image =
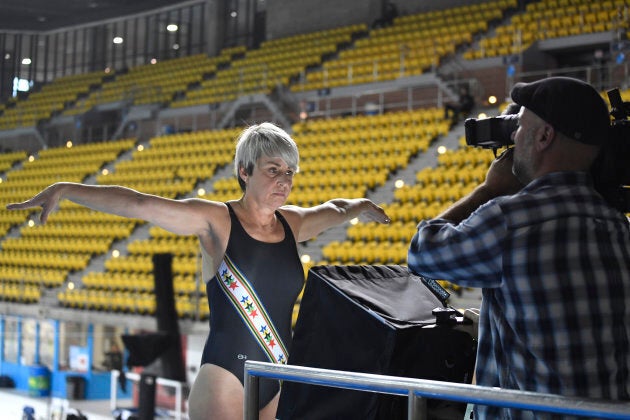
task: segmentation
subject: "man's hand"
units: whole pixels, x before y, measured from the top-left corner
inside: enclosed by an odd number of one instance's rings
[[[458,223],[465,219],[480,206],[497,197],[504,195],[510,195],[520,191],[523,185],[512,172],[513,154],[513,149],[508,149],[501,154],[498,158],[493,161],[487,173],[485,181],[478,186],[468,195],[458,201],[438,216],[438,218],[443,218]]]
[[[513,148],[507,149],[492,162],[486,176],[484,183],[484,187],[491,199],[502,195],[509,195],[514,194],[522,189],[524,185],[517,179],[512,170],[513,162]]]

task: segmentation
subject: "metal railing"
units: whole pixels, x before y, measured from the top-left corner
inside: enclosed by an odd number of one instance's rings
[[[465,384],[371,374],[285,365],[253,361],[245,361],[245,385],[244,420],[258,420],[258,405],[259,377],[315,385],[404,396],[408,396],[408,419],[421,420],[427,419],[426,398],[437,399],[526,410],[537,411],[566,415],[605,419],[630,419],[630,403],[598,400],[495,388]]]
[[[171,418],[178,420],[183,420],[188,418],[186,414],[182,411],[184,397],[183,390],[183,383],[178,381],[157,377],[155,383],[167,387],[172,387],[175,391],[174,410],[166,410]],[[110,396],[110,408],[113,413],[117,408],[117,393],[118,379],[121,373],[117,370],[112,370],[111,373]],[[125,379],[136,382],[140,381],[140,374],[132,372],[125,372]]]
[[[514,84],[518,82],[529,82],[540,79],[555,76],[564,76],[577,78],[581,79],[594,86],[598,91],[602,91],[617,87],[623,90],[628,88],[630,81],[630,63],[625,61],[619,64],[613,63],[601,65],[575,66],[532,71],[520,72],[511,81],[508,77],[506,88],[506,93],[509,93]]]

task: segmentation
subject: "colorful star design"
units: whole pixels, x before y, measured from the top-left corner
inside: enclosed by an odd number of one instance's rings
[[[222,278],[225,284],[233,290],[238,287],[235,280],[234,279],[232,275],[227,274],[227,270],[222,273]]]

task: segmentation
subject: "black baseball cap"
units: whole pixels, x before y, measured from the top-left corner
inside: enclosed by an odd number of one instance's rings
[[[610,118],[608,108],[605,101],[595,88],[589,84],[575,78],[563,77],[550,77],[530,83],[516,83],[511,92],[511,97],[514,102],[528,109],[550,124],[557,130],[567,136],[582,143],[593,145],[601,145],[605,143],[608,137],[608,129],[610,125]]]

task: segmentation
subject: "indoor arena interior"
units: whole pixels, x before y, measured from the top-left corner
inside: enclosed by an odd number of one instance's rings
[[[623,134],[630,112],[630,0],[24,0],[0,2],[0,419],[130,419],[414,419],[585,418],[630,419],[630,260],[606,258],[622,275],[614,275],[611,319],[621,344],[604,356],[617,386],[582,394],[581,386],[541,386],[533,376],[557,369],[490,346],[483,336],[523,327],[533,317],[571,343],[576,342],[550,312],[532,314],[536,299],[547,299],[535,290],[513,304],[497,291],[509,286],[486,286],[466,273],[467,255],[428,258],[432,242],[420,235],[434,223],[446,223],[456,207],[488,185],[494,163],[514,154],[514,179],[518,178],[516,153],[540,153],[519,148],[531,118],[584,149],[596,147],[556,121],[593,128],[572,110],[585,103],[558,91],[539,102],[546,80],[569,81],[596,91],[620,140],[612,159],[625,207],[617,206],[620,219],[630,224],[630,137]],[[292,247],[301,280],[282,314],[267,306],[239,267],[257,258],[243,251],[240,263],[231,265],[237,222],[255,247],[270,245],[252,232],[244,199],[263,200],[249,185],[276,182],[291,191],[269,214]],[[299,164],[266,152],[250,166],[238,160],[238,147],[251,129],[266,126],[288,135],[299,152]],[[241,330],[264,357],[249,356],[239,349],[232,372],[210,352],[233,338],[222,333],[219,294]],[[223,394],[199,379],[214,367],[240,390],[231,418],[218,414]],[[272,298],[291,293],[276,271],[290,273],[278,252],[271,252],[256,270],[276,279]],[[543,255],[553,240],[578,249],[583,236],[569,234],[528,245]],[[600,336],[546,351],[581,357]],[[508,379],[487,387],[488,352],[497,358],[493,373],[502,378],[503,362],[514,368]],[[199,234],[195,204],[220,214]],[[575,313],[589,312],[575,292],[561,297]],[[486,251],[488,272],[508,259]],[[601,297],[603,288],[592,279],[586,295]],[[266,156],[279,172],[257,172]],[[604,315],[594,317],[600,331],[611,311],[598,307]],[[286,320],[285,343],[272,323]],[[563,282],[551,274],[534,283]],[[501,344],[528,346],[512,336]],[[132,193],[137,195],[117,205],[112,201]],[[422,271],[418,259],[436,269]],[[278,388],[270,403],[265,391]],[[141,207],[158,196],[158,205]],[[467,231],[466,220],[453,229]],[[480,238],[478,247],[496,239]]]

